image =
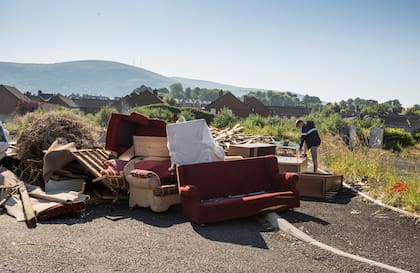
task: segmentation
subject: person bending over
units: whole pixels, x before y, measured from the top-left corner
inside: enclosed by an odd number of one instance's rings
[[[299,149],[301,151],[303,146],[304,148],[304,156],[306,156],[307,149],[308,150],[310,150],[312,158],[313,164],[313,169],[314,173],[316,173],[318,169],[318,150],[320,143],[321,145],[321,140],[316,127],[313,121],[307,121],[305,124],[302,119],[301,121],[300,119],[296,121],[296,128],[302,129],[301,130],[301,137]]]

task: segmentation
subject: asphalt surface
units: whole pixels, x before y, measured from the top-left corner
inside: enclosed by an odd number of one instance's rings
[[[357,195],[348,189],[344,189],[341,194],[329,200],[308,199],[302,202],[300,208],[281,216],[312,237],[321,242],[347,252],[413,272],[420,272],[420,223],[411,218],[403,217],[398,213],[374,204]]]
[[[0,272],[201,272],[377,272],[385,272],[382,269],[335,255],[303,242],[298,241],[280,232],[272,231],[263,218],[248,218],[201,226],[190,223],[182,214],[180,206],[174,206],[167,213],[156,214],[147,209],[140,208],[128,209],[127,204],[122,202],[112,211],[109,204],[89,204],[85,215],[52,220],[41,223],[34,229],[28,229],[24,223],[17,223],[14,218],[6,215],[0,215],[0,244],[1,248],[0,261]],[[415,272],[419,271],[417,259],[420,252],[418,239],[419,229],[414,222],[365,202],[347,192],[330,202],[303,201],[300,209],[280,215],[322,242],[346,251]]]

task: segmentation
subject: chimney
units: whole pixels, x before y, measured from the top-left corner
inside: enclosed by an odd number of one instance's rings
[[[244,102],[245,104],[249,104],[251,100],[251,97],[247,95],[245,95],[244,98]]]
[[[219,92],[219,97],[223,96],[223,90],[221,88]]]
[[[38,90],[38,96],[42,95],[42,90]]]
[[[157,98],[158,96],[158,90],[157,89],[153,89],[153,93]]]

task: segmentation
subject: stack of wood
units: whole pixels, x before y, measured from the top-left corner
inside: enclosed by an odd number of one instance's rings
[[[243,127],[237,124],[231,128],[221,129],[210,127],[210,131],[212,135],[214,140],[227,151],[232,143],[233,144],[258,143],[273,143],[275,139],[271,136],[257,135],[252,135],[243,133]]]

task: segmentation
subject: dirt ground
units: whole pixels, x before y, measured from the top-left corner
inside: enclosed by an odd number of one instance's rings
[[[83,217],[75,216],[39,223],[35,229],[28,229],[24,223],[17,223],[14,218],[6,215],[0,215],[1,237],[0,272],[178,272],[383,272],[381,268],[374,267],[337,256],[289,237],[281,232],[272,231],[269,225],[260,218],[248,218],[201,226],[190,223],[183,215],[180,205],[173,207],[166,213],[156,214],[147,209],[140,208],[128,209],[126,203],[120,202],[113,211],[109,204],[91,203]],[[400,218],[393,213],[381,210],[373,215],[379,208],[356,198],[345,192],[333,202],[303,201],[300,209],[280,215],[321,241],[349,252],[416,272],[420,269],[416,262],[420,252],[418,240],[418,228],[413,221]]]

